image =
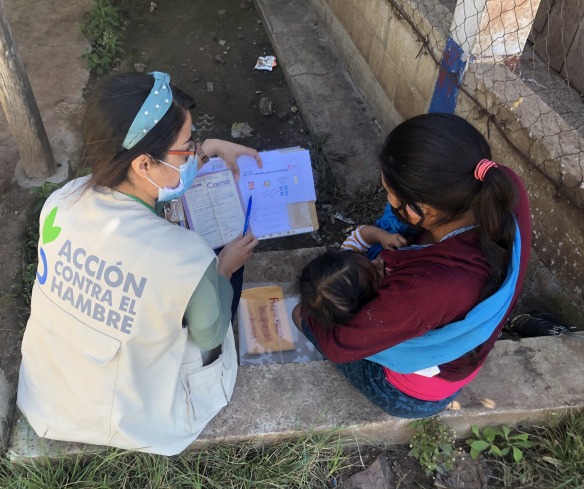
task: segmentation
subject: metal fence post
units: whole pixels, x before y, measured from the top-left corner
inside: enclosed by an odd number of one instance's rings
[[[515,69],[528,37],[541,0],[458,0],[442,60],[429,111],[454,113],[459,86],[469,63],[505,63],[511,70]]]

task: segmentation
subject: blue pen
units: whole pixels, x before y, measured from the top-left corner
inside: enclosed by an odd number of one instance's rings
[[[252,196],[250,195],[247,206],[247,208],[244,226],[243,232],[243,236],[245,236],[248,229],[251,211],[252,201]]]

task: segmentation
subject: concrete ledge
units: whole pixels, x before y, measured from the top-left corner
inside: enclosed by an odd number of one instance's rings
[[[312,362],[303,364],[249,366],[240,368],[236,386],[231,403],[210,423],[190,449],[195,449],[209,444],[251,441],[258,444],[269,443],[283,438],[296,436],[309,431],[335,430],[355,440],[390,444],[407,443],[411,437],[410,420],[397,418],[385,414],[349,385],[329,362]],[[579,379],[584,365],[584,340],[574,337],[525,339],[519,342],[499,341],[476,380],[468,386],[450,408],[441,414],[442,421],[454,428],[459,439],[469,436],[471,423],[483,427],[503,424],[526,426],[545,423],[550,414],[567,409],[584,407],[584,387]],[[105,449],[94,446],[44,440],[37,437],[20,413],[12,434],[9,456],[12,460],[23,460],[46,455],[53,457],[66,454],[93,453]]]
[[[333,365],[325,361],[299,364],[241,366],[231,403],[210,423],[189,449],[196,449],[209,444],[243,442],[262,444],[312,431],[336,430],[356,442],[360,440],[386,444],[407,443],[411,437],[410,420],[392,417],[377,408],[346,382]],[[556,338],[541,338],[498,342],[479,375],[462,393],[449,409],[441,414],[443,421],[455,429],[459,438],[469,435],[470,424],[485,426],[502,424],[527,426],[536,423],[544,423],[550,413],[575,407],[584,407],[584,385],[579,378],[584,366],[584,337],[573,335]],[[37,437],[21,414],[17,413],[8,454],[12,460],[24,460],[45,455],[52,457],[101,451],[104,447],[52,441]],[[293,252],[273,252],[257,254],[246,281],[272,281],[276,270],[283,270],[277,277],[289,281],[304,264],[323,249],[306,249]]]
[[[346,156],[346,164],[336,164],[334,169],[349,192],[354,191],[366,175],[368,180],[374,180],[378,174],[377,165],[377,151],[383,134],[372,113],[327,37],[319,26],[317,18],[311,12],[303,0],[256,0],[256,7],[265,25],[269,37],[295,99],[312,134],[330,136],[327,147]]]

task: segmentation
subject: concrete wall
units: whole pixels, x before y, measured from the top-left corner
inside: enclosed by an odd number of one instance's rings
[[[421,43],[416,41],[412,34],[412,29],[408,23],[396,16],[387,0],[368,0],[364,2],[355,2],[351,0],[309,0],[347,66],[351,75],[369,103],[384,130],[389,131],[402,120],[426,111],[429,105],[438,70],[435,62],[423,52]],[[443,47],[452,14],[440,5],[427,14],[440,26],[438,31],[413,7],[409,11],[424,32],[430,36],[429,43],[440,51]]]
[[[584,18],[584,3],[571,0],[542,0],[534,23],[530,38],[535,44],[535,48],[539,55],[555,70],[568,80],[573,87],[584,93],[584,58],[582,54],[584,50],[584,26],[582,22]]]
[[[496,159],[513,168],[524,180],[531,199],[533,220],[535,258],[531,273],[539,273],[539,279],[530,276],[534,296],[563,296],[562,306],[555,304],[565,321],[582,323],[584,275],[584,212],[584,185],[579,185],[582,181],[583,164],[581,160],[584,146],[582,138],[503,65],[471,65],[464,80],[468,94],[460,93],[456,112],[474,124],[488,139]],[[428,111],[438,73],[437,62],[441,56],[452,19],[452,13],[440,4],[415,0],[369,0],[362,2],[347,0],[308,0],[316,13],[386,133],[406,118]],[[487,112],[478,108],[471,98],[477,99],[489,107],[489,113],[504,123],[509,130],[503,134],[488,122]],[[521,107],[510,108],[511,103],[520,99]],[[424,47],[420,35],[426,39]],[[551,273],[541,272],[547,267]]]

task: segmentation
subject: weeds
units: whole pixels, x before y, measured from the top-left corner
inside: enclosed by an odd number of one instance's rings
[[[318,205],[323,212],[334,208],[335,211],[340,211],[353,221],[360,224],[372,223],[382,212],[387,202],[387,194],[379,182],[370,183],[349,194],[342,189],[336,177],[333,165],[341,165],[345,163],[345,156],[327,148],[328,135],[314,136],[308,145],[310,150],[318,199]],[[328,219],[320,220],[326,223]]]
[[[311,154],[311,158],[313,165],[317,193],[320,201],[328,203],[335,204],[344,200],[344,193],[338,183],[334,172],[332,168],[332,163],[344,163],[344,156],[338,153],[325,149],[329,136],[327,135],[316,135],[308,145]]]
[[[451,470],[453,466],[453,461],[454,443],[455,439],[453,430],[441,423],[438,417],[433,417],[415,421],[410,424],[416,430],[410,444],[411,448],[408,455],[418,461],[424,470],[427,476],[431,476],[436,473],[443,474]]]
[[[480,453],[484,453],[500,457],[505,457],[510,454],[515,462],[520,462],[523,458],[523,451],[524,449],[533,447],[533,443],[528,440],[530,434],[524,433],[511,435],[511,429],[505,425],[497,428],[491,427],[487,427],[481,432],[477,425],[472,425],[471,429],[475,438],[465,440],[470,447],[470,454],[473,460],[477,458]]]
[[[16,464],[5,461],[0,461],[0,487],[7,489],[15,488],[28,489],[43,487],[94,488],[151,488],[210,488],[304,488],[325,487],[333,475],[347,466],[347,460],[343,454],[341,439],[337,436],[312,434],[294,440],[284,441],[264,448],[255,448],[248,444],[214,446],[195,452],[172,457],[110,450],[101,454],[64,457],[50,461],[33,461],[29,464]]]
[[[87,15],[81,28],[81,33],[91,42],[91,50],[84,53],[83,57],[87,62],[88,68],[97,75],[100,76],[104,74],[112,68],[123,53],[121,35],[125,29],[126,20],[121,9],[113,5],[110,0],[96,0],[94,7]]]
[[[551,420],[550,426],[538,428],[531,436],[534,446],[524,450],[524,459],[519,463],[515,463],[504,460],[497,464],[498,477],[503,488],[514,488],[531,486],[543,489],[563,489],[584,488],[584,411],[572,411],[560,415]]]

